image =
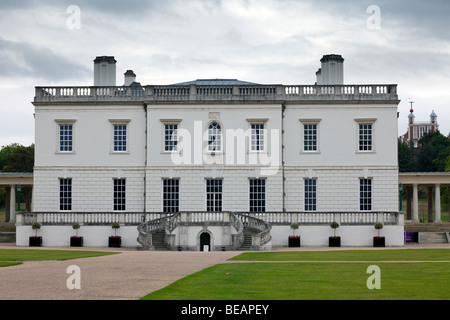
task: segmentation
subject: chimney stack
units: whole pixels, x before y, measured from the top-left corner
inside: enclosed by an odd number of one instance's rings
[[[116,86],[116,61],[113,56],[98,56],[94,61],[94,86]]]
[[[343,63],[344,65],[344,60],[341,55],[331,54],[329,55],[324,55],[321,61],[321,69],[316,73],[317,79],[317,85],[344,85],[344,70]]]
[[[131,70],[127,70],[124,75],[124,84],[125,86],[129,86],[136,81],[136,77],[135,73]]]

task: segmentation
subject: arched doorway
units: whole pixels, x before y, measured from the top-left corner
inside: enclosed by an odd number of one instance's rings
[[[200,251],[204,251],[204,246],[208,246],[208,251],[211,251],[211,237],[209,233],[205,232],[203,232],[200,236]]]

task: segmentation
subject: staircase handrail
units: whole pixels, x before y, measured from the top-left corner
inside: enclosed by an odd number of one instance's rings
[[[170,216],[170,218],[166,220],[165,226],[164,231],[165,229],[165,235],[164,240],[166,247],[170,250],[174,250],[176,245],[175,244],[175,235],[171,233],[180,225],[181,220],[181,216],[180,212]]]
[[[231,222],[234,228],[236,229],[237,233],[233,235],[232,247],[235,250],[239,249],[242,245],[244,241],[244,224],[243,222],[238,215],[232,212],[231,211],[230,218]]]
[[[137,241],[142,247],[147,249],[153,246],[152,242],[152,238],[150,234],[165,230],[166,228],[167,222],[173,215],[167,215],[167,216],[144,222],[138,225],[137,229],[139,234],[137,240]]]
[[[271,224],[261,219],[256,218],[251,216],[247,213],[236,213],[241,219],[245,227],[255,230],[257,232],[252,238],[252,247],[257,250],[269,243],[272,239],[270,232],[272,227]]]

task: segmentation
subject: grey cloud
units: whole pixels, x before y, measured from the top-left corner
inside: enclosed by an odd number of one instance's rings
[[[41,48],[29,44],[18,42],[13,42],[0,38],[0,63],[1,77],[14,78],[32,78],[39,79],[50,82],[55,81],[72,80],[85,78],[91,71],[81,64],[75,63],[67,58],[54,53],[51,49],[43,47]]]

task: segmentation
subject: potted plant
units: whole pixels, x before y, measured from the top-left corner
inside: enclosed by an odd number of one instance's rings
[[[291,247],[300,247],[300,236],[296,236],[295,233],[295,229],[296,231],[299,227],[298,223],[292,223],[290,226],[293,231],[294,231],[294,235],[290,235],[288,239],[288,246]]]
[[[341,240],[340,236],[336,236],[336,229],[339,228],[339,224],[335,221],[333,221],[330,225],[334,232],[334,235],[329,237],[329,247],[340,247],[341,245]]]
[[[29,246],[41,246],[42,244],[42,236],[38,236],[37,233],[37,231],[41,228],[41,224],[37,222],[33,222],[35,223],[32,223],[32,229],[36,231],[35,236],[30,236],[29,239]]]
[[[112,225],[112,229],[114,229],[114,236],[110,236],[109,239],[108,246],[111,247],[120,247],[121,245],[121,236],[117,236],[116,233],[117,229],[121,228],[120,227],[120,225],[118,222],[114,222]]]
[[[75,222],[72,226],[73,229],[76,230],[76,235],[71,237],[70,240],[70,246],[73,247],[82,247],[83,245],[83,237],[78,236],[78,230],[80,227],[79,223]]]
[[[383,225],[381,222],[377,222],[374,227],[375,227],[376,230],[378,230],[378,236],[374,236],[373,239],[373,246],[376,247],[385,247],[385,237],[380,236],[380,231],[383,227]]]

